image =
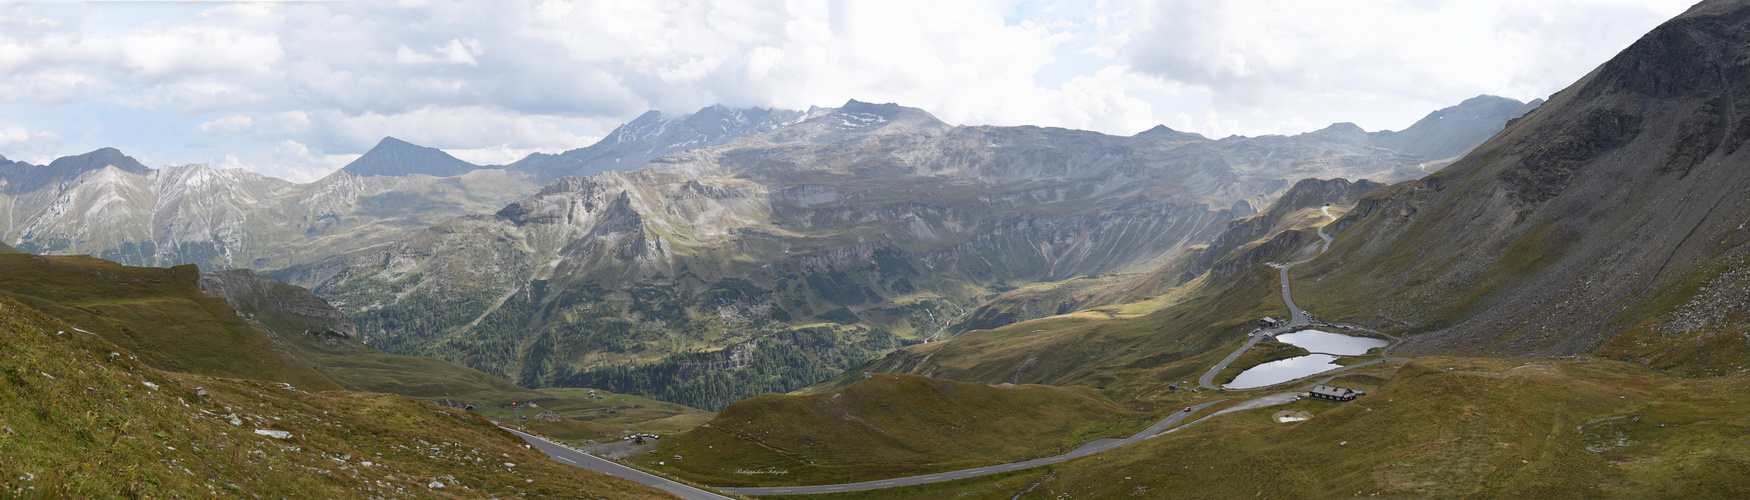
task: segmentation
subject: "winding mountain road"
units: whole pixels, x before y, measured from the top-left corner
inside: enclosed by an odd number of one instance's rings
[[[1226,368],[1240,356],[1265,338],[1273,338],[1277,335],[1311,325],[1312,317],[1293,302],[1290,288],[1289,271],[1292,266],[1313,260],[1328,250],[1334,238],[1324,233],[1324,226],[1320,226],[1315,229],[1322,242],[1319,251],[1313,255],[1304,259],[1284,264],[1279,267],[1282,299],[1290,312],[1290,319],[1286,325],[1269,329],[1256,330],[1249,334],[1247,341],[1200,377],[1198,386],[1211,390],[1259,390],[1294,383],[1359,367],[1382,363],[1408,360],[1408,358],[1384,358],[1346,366],[1264,387],[1245,389],[1231,389],[1218,386],[1213,382],[1218,373]],[[1327,206],[1320,209],[1333,223],[1336,219]],[[1387,353],[1402,340],[1388,335],[1395,341],[1383,351]]]
[[[866,490],[931,483],[1012,471],[1052,464],[1083,457],[1132,444],[1166,432],[1168,428],[1203,409],[1226,400],[1216,400],[1193,406],[1191,412],[1178,411],[1146,429],[1130,437],[1121,439],[1101,439],[1089,442],[1076,449],[1061,455],[1018,462],[938,473],[844,484],[782,487],[720,488],[723,492],[741,495],[780,495],[829,493]]]
[[[586,453],[562,444],[547,440],[543,438],[505,427],[500,427],[523,439],[555,460],[575,466],[620,477],[664,491],[687,500],[729,500],[731,498],[684,484]]]
[[[1177,431],[1222,414],[1291,402],[1299,392],[1284,392],[1249,400],[1177,427],[1173,426],[1206,408],[1226,400],[1214,400],[1190,407],[1190,411],[1176,412],[1144,430],[1127,438],[1095,440],[1064,454],[1024,461],[946,472],[842,484],[772,487],[718,488],[724,493],[755,496],[835,493],[934,483],[1038,467],[1092,455]],[[726,499],[726,497],[610,461],[543,438],[506,428],[556,460],[635,481],[689,499]],[[1322,226],[1316,229],[1318,236],[1323,240],[1319,252],[1310,257],[1279,266],[1283,301],[1291,311],[1290,319],[1285,326],[1253,331],[1243,345],[1200,377],[1199,384],[1204,388],[1216,390],[1213,380],[1216,374],[1261,340],[1311,324],[1312,317],[1293,303],[1289,283],[1288,270],[1294,265],[1310,261],[1327,251],[1334,238],[1325,234]],[[1308,380],[1363,366],[1407,360],[1409,358],[1384,358],[1350,365],[1270,386],[1275,387]],[[1322,213],[1335,221],[1326,206]],[[1243,390],[1263,390],[1267,387]]]

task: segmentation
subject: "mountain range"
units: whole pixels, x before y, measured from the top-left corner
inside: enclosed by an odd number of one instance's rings
[[[711,408],[766,390],[791,390],[900,345],[935,340],[993,322],[964,320],[988,300],[1017,287],[1090,275],[1137,272],[1179,258],[1189,275],[1213,262],[1184,260],[1180,252],[1211,243],[1230,219],[1250,216],[1305,177],[1399,180],[1422,175],[1536,105],[1483,95],[1431,114],[1403,132],[1366,132],[1346,122],[1297,136],[1207,138],[1161,126],[1127,137],[1055,128],[951,126],[916,108],[859,102],[805,111],[711,107],[681,117],[648,112],[591,146],[556,155],[534,154],[510,165],[482,167],[390,137],[335,174],[306,185],[198,164],[151,169],[111,148],[57,160],[46,167],[14,162],[0,169],[9,221],[5,238],[31,253],[85,253],[132,265],[198,264],[207,269],[252,268],[317,291],[356,318],[368,343],[392,353],[437,356],[533,386],[582,384],[649,395],[672,385],[654,379],[706,370],[724,379],[677,385],[726,388],[687,403]],[[763,382],[734,378],[751,364],[726,359],[763,348],[782,350]],[[807,328],[819,346],[791,346],[794,328]]]
[[[1160,127],[1131,137],[1040,127],[949,126],[920,109],[852,101],[839,108],[810,110],[802,120],[772,131],[655,158],[638,170],[560,179],[494,214],[456,218],[390,244],[269,273],[315,290],[358,319],[367,342],[389,352],[441,357],[534,386],[584,385],[643,394],[674,387],[658,378],[718,366],[750,367],[729,357],[780,345],[788,354],[760,371],[784,380],[790,368],[832,372],[858,361],[818,353],[879,350],[954,334],[946,329],[992,294],[1027,283],[1147,268],[1218,234],[1225,223],[1282,194],[1295,178],[1413,175],[1428,157],[1381,148],[1361,129],[1345,123],[1302,135],[1213,140]],[[711,399],[682,401],[712,407],[775,387],[720,373],[730,387]],[[802,350],[766,340],[795,326],[831,330],[823,344]],[[1483,98],[1444,112],[1471,115],[1495,112],[1497,128],[1514,112]]]
[[[1151,271],[1121,280],[1074,280],[1054,285],[1053,291],[1019,289],[985,305],[968,326],[978,330],[944,343],[908,347],[856,370],[927,374],[958,380],[1106,386],[1120,373],[1150,379],[1186,376],[1209,355],[1253,327],[1251,320],[1280,310],[1281,303],[1269,301],[1277,270],[1261,265],[1301,259],[1319,247],[1314,228],[1334,238],[1327,252],[1295,268],[1291,276],[1296,303],[1322,317],[1406,337],[1396,354],[1492,357],[1603,356],[1702,377],[1739,373],[1750,367],[1741,346],[1750,283],[1742,273],[1750,236],[1743,221],[1750,208],[1741,195],[1750,185],[1739,149],[1750,137],[1750,122],[1738,114],[1750,67],[1742,56],[1750,8],[1731,2],[1705,3],[1654,31],[1444,169],[1422,178],[1383,187],[1365,182],[1304,180],[1260,215],[1234,221],[1206,247],[1189,251]],[[1022,310],[1063,304],[1066,314],[1010,325],[1011,320],[1051,316]],[[1120,304],[1149,304],[1135,314]],[[1328,226],[1320,210],[1334,212]]]
[[[637,468],[745,495],[807,493],[927,498],[1464,496],[1745,498],[1750,420],[1750,171],[1743,153],[1750,130],[1750,1],[1703,1],[1543,102],[1477,96],[1393,133],[1342,123],[1300,135],[1213,139],[1160,126],[1128,137],[1048,127],[953,126],[916,107],[862,102],[798,111],[712,107],[680,118],[648,113],[591,147],[485,169],[391,137],[335,175],[304,185],[202,165],[149,168],[111,148],[37,165],[0,159],[8,226],[0,252],[0,391],[20,411],[0,411],[0,463],[36,474],[0,476],[0,491],[42,484],[50,497],[209,492],[280,495],[655,496],[654,490],[546,461],[498,424],[535,432]],[[1314,356],[1332,360],[1301,378],[1256,387],[1235,383],[1246,371]],[[1342,356],[1289,340],[1310,330],[1378,345]],[[142,267],[65,253],[87,250]]]

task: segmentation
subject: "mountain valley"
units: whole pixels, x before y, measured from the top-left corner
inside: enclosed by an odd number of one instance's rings
[[[347,166],[307,185],[205,164],[151,167],[110,147],[37,165],[0,158],[0,197],[8,220],[0,244],[0,493],[26,497],[174,497],[1041,498],[1429,497],[1736,498],[1750,496],[1750,228],[1750,155],[1750,2],[1706,0],[1663,23],[1561,91],[1529,103],[1485,94],[1433,112],[1403,130],[1370,132],[1347,122],[1296,135],[1212,138],[1159,126],[1128,136],[1052,127],[949,124],[923,108],[858,101],[801,110],[713,105],[685,115],[648,111],[587,147],[479,166],[440,150],[388,137]],[[1325,363],[1275,379],[1242,378],[1296,361]],[[1354,351],[1301,343],[1291,335],[1351,337]]]
[[[1128,138],[1037,127],[950,127],[921,110],[853,101],[838,109],[816,109],[798,123],[724,144],[659,157],[637,171],[561,179],[493,214],[453,219],[392,244],[269,273],[321,293],[359,321],[366,341],[389,352],[445,358],[532,386],[586,386],[653,395],[678,389],[676,375],[705,378],[674,401],[710,408],[762,392],[790,390],[901,345],[946,338],[957,321],[995,293],[1029,283],[1144,269],[1214,237],[1228,220],[1253,214],[1253,206],[1281,196],[1295,177],[1306,175],[1395,175],[1428,159],[1371,145],[1371,136],[1345,123],[1296,137],[1232,138],[1216,141],[1159,127]],[[1497,128],[1521,103],[1480,97],[1447,112],[1495,113]],[[746,370],[767,374],[744,380],[715,369]],[[761,345],[781,352],[761,358]]]

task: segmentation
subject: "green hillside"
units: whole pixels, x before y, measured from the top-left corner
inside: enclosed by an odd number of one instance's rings
[[[1066,453],[1088,440],[1129,436],[1160,419],[1166,412],[1156,411],[1164,404],[1177,408],[1177,401],[1149,403],[1147,411],[1114,402],[1090,389],[1029,385],[992,385],[951,381],[908,375],[877,374],[846,389],[828,394],[795,395],[767,394],[733,404],[703,426],[664,440],[658,454],[631,461],[712,485],[784,485],[850,482],[976,467]],[[673,455],[687,457],[679,462],[663,459]]]
[[[644,486],[556,462],[470,413],[440,409],[398,396],[334,391],[311,393],[265,382],[159,371],[141,362],[127,349],[0,296],[0,399],[8,402],[0,420],[0,496],[30,498],[200,497],[341,498],[423,498],[552,497],[671,498]],[[287,432],[283,440],[257,432]]]
[[[303,390],[329,390],[342,388],[266,336],[264,331],[238,315],[224,300],[205,295],[198,289],[199,270],[192,265],[163,268],[130,267],[87,256],[42,256],[26,254],[0,254],[0,294],[98,335],[138,355],[148,365],[167,371],[289,383]]]
[[[1629,363],[1592,359],[1493,359],[1429,357],[1412,362],[1367,396],[1347,404],[1311,400],[1224,415],[1171,434],[1095,456],[1013,473],[910,488],[896,488],[810,498],[1013,498],[1032,487],[1022,498],[1111,498],[1168,496],[1179,498],[1487,497],[1492,498],[1743,498],[1750,495],[1743,473],[1750,462],[1750,375],[1742,373],[1713,379],[1675,379]],[[1315,416],[1304,422],[1275,423],[1271,415],[1282,410],[1307,411]]]

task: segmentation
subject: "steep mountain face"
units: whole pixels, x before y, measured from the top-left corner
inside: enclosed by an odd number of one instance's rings
[[[1306,249],[1316,237],[1299,230],[1316,225],[1353,205],[1366,194],[1385,185],[1369,181],[1304,179],[1298,182],[1262,212],[1228,221],[1225,229],[1202,244],[1186,248],[1152,270],[1122,277],[1077,279],[1008,291],[980,305],[962,320],[949,328],[950,332],[998,328],[1019,322],[1099,307],[1148,302],[1158,295],[1200,278],[1210,282],[1221,282],[1266,262],[1285,262]]]
[[[341,169],[362,176],[403,176],[417,174],[438,177],[449,177],[461,175],[481,167],[454,157],[438,149],[416,145],[391,137],[385,137],[375,147]]]
[[[858,362],[842,352],[876,352],[939,335],[957,317],[993,294],[1021,284],[1150,267],[1221,232],[1227,223],[1271,202],[1300,177],[1333,173],[1350,177],[1397,170],[1421,158],[1373,146],[1367,134],[1351,125],[1302,135],[1210,140],[1161,128],[1130,137],[1039,127],[952,127],[917,109],[852,101],[839,108],[813,110],[802,122],[725,144],[661,156],[635,172],[562,179],[490,216],[463,217],[417,232],[396,243],[274,273],[279,278],[307,285],[354,316],[369,343],[388,352],[437,356],[511,378],[526,385],[577,384],[648,395],[658,389],[650,372],[612,372],[606,367],[630,362],[669,373],[760,372],[786,380],[786,365],[842,367]],[[732,378],[708,408],[744,397]],[[811,340],[761,342],[809,324]],[[783,359],[759,354],[781,346],[796,357]]]
[[[1750,274],[1742,271],[1750,261],[1750,201],[1741,196],[1750,186],[1743,145],[1750,141],[1750,121],[1741,112],[1750,93],[1750,2],[1705,2],[1655,30],[1440,173],[1367,193],[1322,232],[1335,238],[1328,251],[1291,269],[1294,303],[1324,319],[1355,323],[1408,338],[1393,355],[1552,356],[1583,354],[1610,356],[1681,375],[1717,376],[1750,370]],[[1126,297],[1136,303],[1091,309],[966,334],[945,342],[910,346],[851,371],[910,373],[972,381],[1091,385],[1109,390],[1193,379],[1220,359],[1260,316],[1283,314],[1276,268],[1241,264],[1227,279],[1198,279],[1165,291],[1169,297]],[[1264,252],[1255,262],[1300,258],[1318,242],[1312,227],[1279,232],[1229,255]],[[856,377],[842,376],[817,388],[841,387]]]
[[[506,167],[532,173],[543,182],[565,176],[588,176],[611,170],[630,171],[657,157],[686,150],[719,145],[747,136],[769,132],[804,119],[805,113],[796,111],[760,108],[737,109],[715,105],[684,116],[666,116],[658,111],[652,110],[619,127],[595,144],[557,154],[534,153]]]
[[[1748,282],[1737,272],[1750,258],[1745,220],[1750,217],[1750,157],[1743,153],[1750,130],[1750,6],[1742,2],[1704,2],[1653,31],[1446,170],[1421,180],[1370,196],[1334,226],[1342,231],[1331,251],[1305,271],[1325,305],[1345,315],[1415,334],[1400,352],[1453,352],[1496,356],[1580,354],[1593,351],[1693,373],[1728,373],[1750,366],[1743,333],[1750,321],[1745,312]]]
[[[398,176],[363,176],[342,170],[311,184],[300,185],[238,169],[216,169],[203,163],[150,169],[110,148],[79,156],[59,159],[47,166],[15,165],[0,170],[0,209],[5,210],[4,239],[15,242],[19,250],[47,254],[89,254],[126,264],[159,266],[192,263],[211,268],[251,267],[269,269],[322,259],[334,254],[389,241],[413,231],[464,214],[490,212],[537,189],[523,173],[484,169],[456,177]]]

